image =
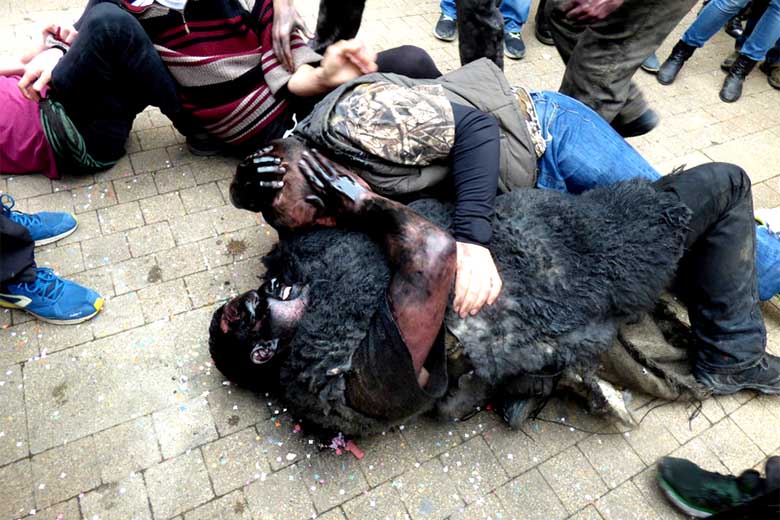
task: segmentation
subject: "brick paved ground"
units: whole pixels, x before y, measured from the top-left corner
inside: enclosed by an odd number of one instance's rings
[[[604,434],[585,433],[541,421],[526,426],[523,433],[509,431],[494,415],[485,412],[462,424],[437,424],[425,419],[362,442],[365,460],[318,451],[315,443],[298,431],[282,404],[228,386],[210,365],[206,347],[207,320],[221,300],[255,284],[261,256],[273,243],[275,234],[254,215],[231,208],[226,191],[235,162],[224,159],[201,160],[188,154],[169,122],[151,109],[137,119],[126,158],[107,173],[52,182],[40,176],[0,176],[0,191],[14,194],[22,210],[63,210],[76,212],[81,224],[75,235],[37,252],[38,263],[99,290],[106,298],[105,312],[93,321],[74,327],[48,326],[17,312],[0,312],[0,518],[97,519],[349,518],[556,519],[676,518],[655,489],[653,462],[665,453],[688,457],[711,469],[734,472],[760,464],[768,455],[780,453],[780,401],[747,394],[710,400],[692,423],[685,405],[666,406],[650,413],[640,428],[622,435],[565,401],[553,401],[543,416]],[[769,87],[763,75],[755,72],[746,83],[743,99],[729,106],[716,98],[722,76],[717,64],[730,50],[731,40],[720,33],[712,44],[696,54],[674,86],[663,88],[641,71],[637,77],[664,120],[656,131],[631,143],[663,172],[678,164],[725,160],[742,164],[753,179],[756,206],[780,206],[780,163],[775,156],[780,138],[780,94]],[[371,0],[361,34],[379,49],[405,43],[424,45],[446,71],[457,66],[457,48],[430,36],[439,12],[435,0]],[[22,50],[41,17],[72,18],[81,10],[82,0],[0,0],[0,32],[5,50]],[[533,88],[556,88],[563,69],[554,49],[537,44],[528,25],[528,58],[506,66],[510,79]],[[778,352],[780,312],[771,304],[765,306],[771,348]],[[641,415],[651,407],[638,395],[631,405]],[[309,19],[313,21],[315,1],[300,2]],[[661,48],[667,54],[678,32]]]

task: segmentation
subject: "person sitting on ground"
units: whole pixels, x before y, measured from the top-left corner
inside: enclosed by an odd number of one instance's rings
[[[261,156],[279,159],[266,167],[285,171],[282,190],[259,204],[269,222],[284,223],[279,244],[267,259],[263,285],[230,301],[216,310],[210,326],[210,351],[216,367],[230,380],[245,387],[278,389],[294,412],[322,426],[356,434],[382,430],[427,410],[448,391],[444,357],[444,332],[449,330],[462,345],[477,377],[498,390],[522,393],[528,389],[527,378],[552,378],[570,366],[595,366],[598,355],[610,346],[618,325],[630,315],[650,308],[677,270],[674,288],[688,307],[692,329],[698,340],[694,373],[699,382],[713,393],[726,394],[745,389],[780,394],[780,359],[765,353],[766,333],[758,306],[754,252],[755,242],[750,181],[742,169],[726,164],[705,165],[651,183],[640,179],[591,190],[577,197],[550,190],[516,190],[497,198],[493,240],[499,269],[506,285],[494,304],[463,320],[447,310],[457,263],[455,241],[447,231],[448,210],[439,203],[418,201],[409,208],[371,191],[358,176],[318,154],[309,155],[302,144],[289,138]],[[317,224],[348,229],[290,232]]]
[[[726,520],[746,520],[780,518],[780,457],[773,456],[768,458],[765,464],[765,477],[761,477],[758,471],[750,468],[737,477],[708,471],[687,460],[671,457],[664,457],[658,463],[657,480],[663,492],[675,506],[688,516]]]
[[[744,80],[758,62],[763,61],[780,37],[780,0],[771,0],[751,34],[746,38],[728,72],[719,94],[720,99],[725,102],[735,102],[741,97]],[[726,23],[728,19],[736,14],[747,4],[749,0],[712,0],[701,12],[674,47],[670,55],[662,65],[657,75],[657,81],[665,86],[673,83],[685,63],[693,54],[696,49],[701,47]]]
[[[430,77],[441,75],[424,50],[409,45],[374,55],[359,41],[342,41],[331,46],[322,57],[309,50],[290,24],[283,31],[275,27],[277,21],[271,0],[252,2],[245,9],[238,1],[196,2],[177,12],[154,3],[141,8],[115,0],[92,0],[74,27],[51,25],[44,30],[45,42],[23,59],[6,64],[0,71],[5,78],[0,84],[0,95],[13,109],[0,118],[4,141],[0,142],[0,173],[25,173],[42,169],[51,178],[64,173],[83,174],[107,169],[123,156],[134,118],[148,106],[158,107],[187,138],[189,149],[198,156],[246,146],[248,151],[283,135],[312,105],[316,97],[347,80],[374,70],[397,70],[406,74]],[[33,146],[40,158],[35,167],[15,162],[19,145]],[[279,2],[288,11],[292,2]]]
[[[103,305],[103,299],[96,292],[70,281],[59,278],[52,269],[37,267],[34,260],[34,247],[51,243],[69,236],[77,229],[77,221],[73,215],[66,213],[45,212],[28,214],[13,210],[15,202],[12,196],[0,193],[0,307],[26,311],[41,320],[56,324],[76,324],[90,319],[99,313]]]
[[[487,59],[478,60],[435,80],[414,80],[395,74],[370,74],[345,84],[328,94],[296,128],[296,135],[335,156],[364,179],[373,190],[385,196],[403,201],[427,195],[456,200],[454,231],[458,250],[458,273],[456,285],[456,309],[465,314],[476,313],[483,304],[494,300],[501,284],[490,251],[492,209],[496,193],[531,187],[575,193],[635,177],[656,180],[662,176],[601,118],[583,104],[560,93],[510,87],[503,73]],[[258,201],[273,197],[281,181],[256,154],[239,166],[231,188],[234,205],[257,212]],[[757,229],[758,243],[757,261],[761,299],[768,299],[780,291],[780,241],[766,226]],[[258,193],[257,175],[264,178],[266,194]]]

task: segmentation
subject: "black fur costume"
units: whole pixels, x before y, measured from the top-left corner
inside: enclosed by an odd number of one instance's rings
[[[499,300],[476,316],[461,321],[449,310],[445,323],[460,340],[478,375],[496,386],[514,374],[576,366],[594,366],[598,355],[611,347],[618,326],[629,315],[652,308],[660,292],[669,284],[682,251],[690,211],[671,194],[657,191],[646,181],[634,180],[574,196],[543,190],[518,190],[497,198],[492,249],[504,286]],[[364,337],[370,320],[387,290],[390,275],[381,246],[363,233],[328,228],[285,237],[265,260],[269,276],[277,276],[286,282],[311,285],[309,305],[280,370],[281,393],[295,413],[323,427],[359,435],[389,428],[391,423],[355,412],[345,401],[345,372],[350,369],[351,356]],[[428,200],[413,203],[414,210],[442,226],[449,222],[451,207]]]

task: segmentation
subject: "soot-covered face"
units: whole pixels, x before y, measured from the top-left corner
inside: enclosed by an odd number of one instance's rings
[[[210,352],[216,366],[228,379],[242,386],[261,388],[275,385],[279,366],[284,358],[289,344],[304,313],[307,300],[308,290],[305,286],[285,283],[275,278],[270,278],[257,290],[249,291],[231,300],[214,313],[209,333]]]

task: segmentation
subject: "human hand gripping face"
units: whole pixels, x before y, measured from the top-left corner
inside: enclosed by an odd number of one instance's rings
[[[280,158],[269,154],[275,147],[267,146],[246,157],[237,167],[236,174],[230,188],[230,194],[231,202],[238,208],[256,212],[262,211],[263,207],[269,205],[284,186],[284,178],[286,170]]]
[[[502,282],[489,249],[479,245],[461,242],[457,242],[457,266],[455,286],[455,297],[453,303],[453,308],[461,318],[471,315],[476,315],[485,304],[492,305],[499,296],[502,286]]]
[[[331,215],[335,216],[358,212],[372,192],[355,178],[338,171],[337,166],[315,150],[311,152],[304,152],[298,165],[301,172],[308,182],[314,193],[305,197],[306,202],[317,208],[318,215]]]

